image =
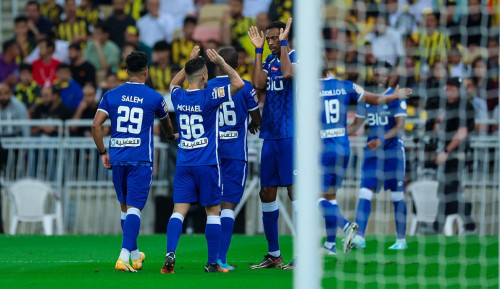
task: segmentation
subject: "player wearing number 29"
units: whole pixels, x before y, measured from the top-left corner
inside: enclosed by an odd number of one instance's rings
[[[147,58],[145,53],[135,51],[128,55],[126,59],[129,82],[105,93],[99,105],[92,127],[92,134],[104,166],[108,169],[112,169],[112,177],[118,200],[121,206],[122,213],[121,217],[123,234],[122,250],[115,266],[115,270],[131,272],[141,269],[146,255],[138,251],[137,240],[139,233],[141,211],[144,207],[148,196],[152,179],[153,153],[153,126],[155,117],[159,117],[161,126],[170,140],[175,138],[172,125],[168,117],[168,111],[166,103],[161,95],[144,84],[148,77]],[[109,143],[109,155],[104,145],[102,125],[109,116],[111,123],[111,137]],[[131,267],[129,261],[130,257],[133,263]]]
[[[196,57],[200,48],[196,46],[191,53],[191,58],[186,65],[174,78],[171,83],[171,97],[176,113],[178,128],[180,134],[177,157],[177,166],[174,178],[174,210],[167,227],[167,256],[160,273],[174,273],[175,252],[182,230],[182,223],[189,209],[191,203],[199,202],[206,209],[207,219],[205,233],[208,250],[208,260],[204,272],[228,272],[227,268],[221,268],[217,263],[217,257],[221,235],[220,206],[222,195],[222,184],[218,151],[219,135],[219,107],[222,103],[231,101],[231,97],[244,87],[244,83],[233,68],[231,68],[217,52],[211,49],[206,52],[209,59],[225,74],[229,76],[229,83],[219,87],[207,88],[208,73],[204,58]],[[180,88],[186,77],[189,85],[187,90]]]
[[[396,89],[394,93],[386,96],[367,92],[359,86],[349,81],[344,81],[331,78],[325,78],[321,80],[321,89],[320,96],[324,102],[322,117],[322,129],[319,136],[323,139],[323,152],[322,156],[323,178],[323,197],[318,201],[324,215],[327,238],[324,247],[329,254],[336,254],[335,240],[338,226],[345,232],[344,247],[344,253],[348,254],[354,245],[353,240],[358,229],[358,225],[347,221],[341,214],[337,204],[336,195],[337,189],[341,188],[343,179],[346,171],[350,153],[350,149],[347,131],[347,114],[349,103],[353,100],[359,103],[380,104],[385,104],[399,99],[403,99],[412,92],[411,89]],[[326,76],[326,69],[322,75]]]
[[[406,100],[397,100],[385,105],[376,106],[367,104],[358,104],[355,120],[348,128],[348,134],[355,132],[366,120],[369,128],[367,146],[362,167],[361,186],[356,215],[356,221],[360,226],[354,241],[354,249],[364,249],[366,245],[364,235],[371,209],[371,200],[374,192],[379,192],[382,181],[386,190],[390,190],[394,208],[397,238],[396,243],[388,249],[401,250],[408,249],[405,238],[406,224],[406,205],[404,201],[404,193],[405,158],[404,143],[401,137],[401,132],[404,128],[406,113]],[[376,66],[374,73],[374,79],[378,85],[379,92],[390,94],[395,91],[391,88],[387,88],[391,65],[386,63]]]
[[[237,93],[231,96],[233,101],[224,102],[220,107],[219,124],[219,150],[221,161],[221,170],[223,181],[224,193],[222,197],[221,210],[221,240],[218,255],[218,264],[223,268],[234,270],[233,267],[227,264],[226,256],[230,245],[234,224],[234,209],[241,199],[244,191],[248,171],[247,160],[247,130],[253,133],[257,132],[261,122],[261,117],[255,91],[251,83],[244,80],[245,86]],[[223,47],[219,52],[222,58],[235,70],[238,65],[238,54],[234,48],[230,47]],[[228,76],[216,67],[216,73],[217,77],[208,82],[208,88],[213,88],[226,86],[231,83]],[[249,125],[248,120],[249,113],[252,119]]]

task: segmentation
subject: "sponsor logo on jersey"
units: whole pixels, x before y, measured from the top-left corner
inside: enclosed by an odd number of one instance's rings
[[[320,135],[322,139],[340,137],[345,136],[345,128],[333,128],[335,129],[322,130],[320,131]]]
[[[142,98],[135,96],[130,96],[122,95],[122,99],[120,100],[127,102],[137,103],[141,103],[142,105],[143,101],[143,98]]]
[[[364,92],[363,88],[355,84],[353,84],[354,90],[355,88],[356,93],[361,94]]]
[[[238,138],[238,132],[236,131],[224,131],[226,132],[219,131],[219,136],[221,140],[233,139]]]
[[[141,139],[139,138],[112,138],[110,139],[111,147],[137,147],[141,145]]]
[[[208,138],[206,137],[202,138],[200,138],[193,141],[181,140],[179,147],[185,149],[195,149],[205,147],[208,145]]]

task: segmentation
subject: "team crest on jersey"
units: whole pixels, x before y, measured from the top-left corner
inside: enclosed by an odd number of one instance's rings
[[[169,112],[168,111],[168,107],[166,102],[164,101],[162,101],[162,106],[164,110],[165,113]]]
[[[406,102],[402,101],[401,103],[400,101],[400,105],[401,109],[407,110],[405,109],[407,109],[407,105]]]
[[[225,97],[225,94],[224,87],[219,87],[217,90],[218,97],[221,98]]]
[[[355,84],[353,84],[355,90],[358,94],[362,94],[364,92],[363,88],[362,88],[359,86]]]

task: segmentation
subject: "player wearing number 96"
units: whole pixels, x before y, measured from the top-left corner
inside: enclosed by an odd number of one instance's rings
[[[160,273],[174,273],[175,252],[182,230],[182,223],[189,209],[191,203],[199,202],[206,209],[207,219],[205,232],[208,250],[208,260],[204,272],[227,272],[229,269],[221,268],[217,263],[217,256],[220,242],[221,230],[221,225],[219,213],[222,196],[222,184],[218,151],[219,133],[219,107],[222,103],[231,101],[231,97],[244,87],[244,83],[233,68],[231,68],[217,52],[211,49],[206,52],[208,57],[224,74],[228,75],[230,83],[224,86],[207,88],[208,73],[204,58],[197,56],[200,48],[196,46],[191,53],[191,58],[186,65],[174,78],[171,83],[171,98],[175,109],[179,133],[179,140],[177,158],[177,166],[174,178],[174,210],[167,227],[167,256]],[[180,88],[186,77],[189,85],[187,90]]]
[[[153,130],[154,118],[158,116],[162,128],[170,140],[175,138],[173,128],[168,115],[168,111],[166,103],[161,95],[144,84],[148,77],[147,58],[146,53],[134,51],[127,56],[126,60],[129,82],[122,85],[105,93],[99,105],[92,127],[92,134],[103,164],[108,169],[112,169],[112,178],[122,213],[121,218],[123,234],[122,250],[115,266],[115,270],[131,272],[141,269],[145,257],[143,253],[138,251],[137,242],[140,226],[140,216],[147,200],[152,180],[153,152]],[[111,137],[109,143],[109,155],[104,145],[103,138],[103,124],[109,116],[111,123]],[[133,263],[131,267],[129,261],[130,257]]]
[[[393,94],[387,95],[374,94],[366,91],[359,86],[349,81],[338,80],[327,76],[327,72],[325,68],[323,74],[325,78],[321,80],[321,88],[320,97],[323,103],[323,112],[321,116],[322,124],[322,129],[320,132],[320,136],[323,141],[322,168],[323,168],[323,195],[319,202],[325,221],[327,237],[324,247],[329,254],[336,254],[335,240],[338,225],[345,232],[344,247],[344,253],[348,254],[351,250],[353,246],[353,240],[356,234],[358,228],[358,224],[348,222],[341,214],[336,201],[336,192],[342,185],[350,155],[350,149],[347,131],[347,111],[351,100],[375,105],[388,103],[398,99],[405,99],[408,95],[412,93],[412,89],[402,89],[396,88]]]

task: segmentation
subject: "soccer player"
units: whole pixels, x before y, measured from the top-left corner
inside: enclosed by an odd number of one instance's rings
[[[251,269],[272,268],[281,267],[283,263],[278,240],[278,225],[279,209],[276,199],[278,186],[287,187],[289,197],[295,209],[296,203],[293,199],[292,185],[293,181],[293,144],[294,140],[293,109],[293,86],[292,81],[294,73],[295,51],[289,49],[287,41],[293,19],[289,18],[287,24],[277,21],[267,26],[264,39],[264,32],[258,30],[255,26],[251,27],[248,33],[251,41],[255,47],[255,64],[253,72],[253,83],[255,90],[266,90],[262,119],[260,138],[264,139],[261,156],[261,169],[260,173],[261,183],[260,198],[262,205],[264,230],[268,244],[268,253],[260,263],[251,267]],[[268,56],[261,67],[264,41],[267,40],[268,46],[272,54]]]
[[[335,240],[338,226],[345,232],[344,247],[343,249],[345,254],[349,254],[353,246],[353,240],[358,229],[358,225],[347,221],[342,215],[339,210],[336,198],[336,192],[342,185],[350,155],[350,149],[347,131],[347,114],[349,103],[353,100],[363,104],[367,103],[376,105],[389,103],[399,99],[405,99],[407,95],[411,94],[412,90],[407,88],[403,89],[398,88],[391,94],[386,96],[367,92],[361,87],[349,81],[344,81],[331,78],[325,78],[320,81],[322,89],[320,93],[323,102],[322,125],[320,136],[323,140],[324,145],[322,157],[323,175],[323,195],[319,202],[325,221],[327,237],[324,247],[329,254],[337,254]],[[326,76],[326,69],[323,75]]]
[[[222,189],[219,154],[219,106],[225,102],[231,101],[231,97],[243,88],[245,84],[234,69],[230,67],[214,49],[207,49],[207,56],[229,79],[229,84],[218,87],[207,88],[208,72],[204,59],[196,56],[200,49],[197,45],[192,51],[191,58],[183,69],[175,76],[170,85],[172,101],[175,109],[178,128],[180,133],[177,157],[177,166],[174,178],[174,210],[167,227],[167,256],[160,273],[174,273],[175,257],[175,252],[182,230],[182,225],[191,203],[199,202],[206,209],[207,219],[205,231],[208,250],[208,260],[204,272],[228,272],[227,268],[221,268],[217,263],[217,258],[220,242],[221,232],[220,205],[222,197]],[[187,90],[181,88],[186,76],[189,86]]]
[[[247,131],[249,130],[253,134],[257,132],[261,122],[261,118],[255,90],[250,82],[243,80],[245,84],[242,90],[232,96],[232,101],[224,102],[221,106],[219,117],[219,155],[221,159],[221,170],[224,193],[222,197],[221,210],[221,241],[219,249],[217,263],[223,268],[234,271],[233,267],[227,264],[226,257],[230,244],[233,232],[235,215],[234,210],[236,206],[240,201],[243,194],[248,172]],[[236,70],[238,66],[238,53],[233,47],[225,47],[219,50],[219,54],[225,61],[229,65]],[[217,68],[215,72],[217,77],[208,82],[208,88],[223,87],[230,84],[230,79],[224,72]],[[248,120],[249,113],[252,119],[249,125]]]
[[[92,134],[104,167],[112,170],[112,179],[121,208],[121,215],[123,235],[122,248],[114,269],[119,271],[134,272],[141,269],[145,256],[137,247],[137,240],[139,233],[141,212],[147,200],[152,180],[153,152],[153,126],[155,117],[159,117],[161,126],[168,138],[172,140],[175,138],[166,103],[161,95],[144,84],[148,76],[147,57],[145,53],[135,51],[128,55],[126,59],[129,82],[122,85],[105,93],[99,105],[92,127]],[[103,141],[103,124],[109,116],[111,123],[111,137],[109,143],[109,155]],[[132,265],[128,262],[131,257]]]
[[[401,137],[401,132],[403,131],[406,117],[406,100],[397,100],[385,105],[374,105],[359,103],[356,112],[356,117],[353,122],[348,128],[348,134],[354,133],[368,118],[368,136],[362,168],[361,186],[356,214],[356,223],[360,226],[354,241],[354,249],[363,249],[367,246],[364,237],[366,228],[371,210],[371,200],[374,192],[379,192],[382,182],[385,190],[390,190],[394,208],[397,238],[395,243],[388,249],[399,250],[407,249],[405,237],[407,211],[404,196],[405,157],[404,142]],[[393,89],[388,86],[391,64],[385,63],[375,68],[374,77],[378,91],[385,95],[394,93]]]

